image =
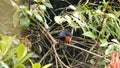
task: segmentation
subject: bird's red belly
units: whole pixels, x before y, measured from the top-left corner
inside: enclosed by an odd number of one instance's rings
[[[71,40],[71,36],[66,36],[65,41],[66,42],[70,41]]]

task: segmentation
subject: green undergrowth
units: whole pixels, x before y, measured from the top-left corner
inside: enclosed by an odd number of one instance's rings
[[[51,66],[53,64],[47,64],[43,66],[42,67],[40,63],[33,63],[30,59],[30,55],[31,57],[33,55],[33,51],[32,53],[27,47],[26,48],[24,44],[20,42],[20,40],[15,37],[17,36],[13,36],[1,35],[0,38],[1,36],[0,45],[0,68],[26,68],[25,62],[28,60],[30,60],[31,65],[32,68],[47,68]]]

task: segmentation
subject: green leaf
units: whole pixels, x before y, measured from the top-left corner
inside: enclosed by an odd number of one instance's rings
[[[42,3],[49,8],[53,8],[54,7],[50,4],[52,3],[43,2]],[[43,1],[44,0],[42,0],[42,1]]]
[[[82,17],[80,19],[79,18],[77,18],[77,16],[74,17],[74,16],[71,16],[71,17],[70,16],[66,15],[66,18],[69,24],[72,24],[73,21],[75,21],[82,29],[84,33],[86,31],[87,26],[83,19],[82,19]],[[82,16],[82,15],[81,16]],[[80,16],[79,16],[80,17]],[[71,18],[72,17],[72,18]]]
[[[17,65],[21,64],[27,60],[28,58],[29,60],[29,57],[34,53],[28,53],[27,55],[22,58],[22,59],[17,62]]]
[[[9,37],[5,35],[0,37],[3,39],[0,41],[0,46],[1,50],[4,54],[5,55],[8,51],[12,44],[15,37],[16,36],[11,37],[10,35]]]
[[[78,28],[79,24],[78,26],[78,22],[74,22],[70,16],[68,15],[66,15],[65,18],[66,20],[72,27],[77,28]],[[63,18],[63,20],[64,20],[64,19]]]
[[[70,25],[75,28],[79,28],[79,26],[77,22],[72,22]]]
[[[72,23],[72,19],[69,15],[65,15],[65,18],[70,25]]]
[[[0,41],[0,50],[4,53],[6,51],[7,47],[6,43],[4,41]]]
[[[84,32],[83,35],[89,37],[93,39],[96,39],[97,36],[92,33],[93,32],[88,31],[86,32]]]
[[[32,68],[41,68],[41,67],[40,63],[36,63],[32,65]]]
[[[24,64],[22,64],[15,67],[16,68],[26,68]]]
[[[47,23],[45,21],[43,17],[42,19],[42,16],[36,11],[33,13],[37,20],[39,20],[40,24],[41,22],[47,29],[49,27]]]
[[[34,15],[36,18],[37,19],[44,24],[43,21],[44,23],[43,17],[42,19],[42,15],[41,17],[40,14],[36,11],[35,10]]]
[[[80,14],[78,11],[74,11],[73,14],[74,17],[79,18]]]
[[[98,14],[102,14],[103,15],[105,13],[100,10],[96,10],[97,15]]]
[[[103,43],[99,46],[103,47],[106,47],[108,44],[107,39],[100,39],[100,42]]]
[[[48,68],[54,64],[51,63],[49,64],[47,64],[42,67],[43,68]]]
[[[23,29],[29,26],[30,25],[30,21],[29,18],[23,17],[20,21],[20,25],[22,29],[23,27]]]
[[[18,8],[22,11],[22,12],[25,17],[27,15],[29,10],[28,11],[28,6],[25,6],[23,5]]]
[[[66,8],[69,9],[74,10],[74,11],[78,8],[74,7],[76,6],[70,5]]]
[[[33,63],[31,59],[27,59],[30,61],[31,65],[33,65]]]
[[[27,49],[24,44],[21,43],[18,47],[17,50],[17,56],[19,60],[26,56],[27,53]]]
[[[44,11],[46,11],[46,6],[42,5],[39,5],[40,9]]]
[[[112,18],[115,19],[116,19],[116,16],[113,14],[110,13],[106,14],[107,16]]]
[[[102,2],[102,4],[103,4],[105,8],[109,8],[108,7],[109,2],[104,2],[106,1]]]
[[[57,24],[61,24],[67,20],[61,16],[55,16],[54,19]]]
[[[100,65],[105,65],[106,64],[105,60],[102,60],[97,63]]]
[[[8,59],[14,58],[12,57],[16,54],[15,53],[16,48],[10,48],[8,52],[6,54],[3,59],[4,62],[10,60]]]
[[[93,66],[95,63],[94,59],[91,59],[90,62]]]
[[[105,51],[105,55],[107,55],[111,54],[114,50],[115,46],[113,45],[109,45],[107,49]]]

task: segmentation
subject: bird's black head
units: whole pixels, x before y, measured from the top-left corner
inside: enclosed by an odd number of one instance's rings
[[[74,29],[70,26],[66,26],[65,29],[66,30],[71,33],[72,33],[72,29]]]

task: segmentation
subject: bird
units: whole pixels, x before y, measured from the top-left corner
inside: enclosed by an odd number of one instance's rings
[[[59,33],[57,38],[64,42],[67,42],[71,40],[72,36],[72,27],[70,26],[66,26],[68,27],[64,27],[66,28]]]

